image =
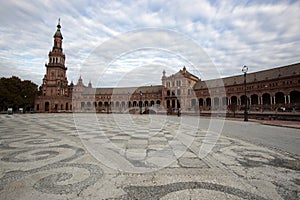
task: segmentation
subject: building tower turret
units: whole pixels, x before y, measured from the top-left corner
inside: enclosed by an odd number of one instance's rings
[[[63,52],[62,43],[63,37],[61,31],[60,18],[57,25],[57,29],[53,37],[54,38],[52,50],[49,52],[48,57],[49,58],[48,63],[45,64],[46,69],[46,73],[43,79],[41,95],[35,98],[35,112],[63,112],[72,110],[72,93],[74,85],[68,86],[68,82],[66,74],[67,69],[65,66],[65,55]]]
[[[54,37],[54,43],[52,49],[49,53],[48,55],[49,59],[48,64],[45,64],[46,70],[46,74],[43,80],[43,95],[46,96],[68,96],[68,83],[66,75],[67,68],[65,66],[65,54],[63,53],[62,42],[63,38],[60,29],[61,29],[60,20],[58,22],[57,29],[53,37]]]

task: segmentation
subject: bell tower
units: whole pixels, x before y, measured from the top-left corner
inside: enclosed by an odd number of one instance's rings
[[[57,26],[57,29],[53,37],[54,41],[52,49],[49,53],[48,55],[49,61],[48,59],[48,64],[45,64],[46,69],[46,73],[43,79],[42,90],[43,96],[68,96],[68,81],[66,75],[67,68],[65,66],[65,55],[63,52],[62,43],[63,37],[61,33],[61,29],[60,20],[59,18]]]
[[[35,112],[72,112],[72,98],[73,84],[69,85],[66,74],[67,69],[65,65],[65,55],[63,51],[62,45],[63,37],[61,31],[60,18],[57,25],[57,29],[53,36],[54,40],[53,41],[53,46],[48,55],[48,60],[46,64],[45,63],[46,70],[41,87],[41,94],[35,97]]]

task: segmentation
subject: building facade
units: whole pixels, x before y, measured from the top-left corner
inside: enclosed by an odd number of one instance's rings
[[[247,84],[246,89],[246,97],[244,93],[244,76],[242,75],[210,80],[202,80],[192,74],[184,67],[176,73],[169,76],[163,70],[162,85],[137,87],[111,88],[93,88],[91,83],[84,85],[82,77],[80,77],[77,83],[68,85],[67,75],[66,77],[67,68],[65,65],[65,56],[63,52],[62,43],[63,38],[60,30],[61,27],[59,22],[54,37],[54,43],[52,49],[48,54],[49,60],[46,66],[46,73],[43,79],[42,88],[42,95],[35,97],[35,112],[90,112],[109,113],[113,112],[124,113],[171,113],[179,110],[184,113],[211,112],[233,112],[243,110],[246,105],[250,112],[279,111],[291,111],[295,112],[299,111],[300,103],[300,63],[247,74],[246,79]]]
[[[276,111],[287,108],[295,111],[299,111],[300,101],[300,63],[262,71],[247,74],[246,79],[247,84],[246,87],[246,97],[244,93],[244,75],[228,77],[221,79],[202,81],[197,82],[194,89],[198,98],[198,107],[202,110],[222,110],[227,109],[228,111],[237,110],[243,110],[246,104],[246,102],[250,112]],[[219,92],[223,89],[218,86],[221,80],[226,92]]]

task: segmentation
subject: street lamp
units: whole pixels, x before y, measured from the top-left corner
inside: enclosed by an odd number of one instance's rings
[[[25,100],[25,106],[24,104],[25,108],[25,111],[22,112],[26,113],[27,105],[27,98],[26,100],[27,96],[26,95],[24,96]]]
[[[142,95],[143,95],[141,91],[140,92],[140,113],[142,116]]]
[[[247,103],[248,105],[246,90],[246,77],[248,69],[248,68],[247,66],[243,66],[242,71],[244,74],[244,92],[245,100],[244,115],[244,121],[248,121],[248,115],[247,106],[248,108]]]

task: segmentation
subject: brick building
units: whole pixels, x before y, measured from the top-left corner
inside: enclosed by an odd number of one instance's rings
[[[93,88],[91,83],[85,86],[81,77],[80,77],[77,83],[68,85],[67,75],[66,77],[65,57],[62,47],[62,36],[59,22],[54,37],[54,42],[52,50],[48,54],[49,60],[46,66],[46,73],[43,79],[42,88],[42,95],[35,98],[35,112],[104,112],[104,113],[117,112],[121,113],[158,112],[164,113],[180,109],[182,113],[209,112],[213,111],[220,112],[229,112],[241,110],[245,107],[246,101],[250,112],[276,111],[286,109],[292,111],[298,111],[300,104],[300,63],[247,74],[247,99],[244,94],[243,75],[227,77],[226,78],[210,80],[201,80],[196,76],[192,74],[184,67],[176,73],[169,76],[163,70],[162,80],[162,84],[154,86],[114,88]]]

